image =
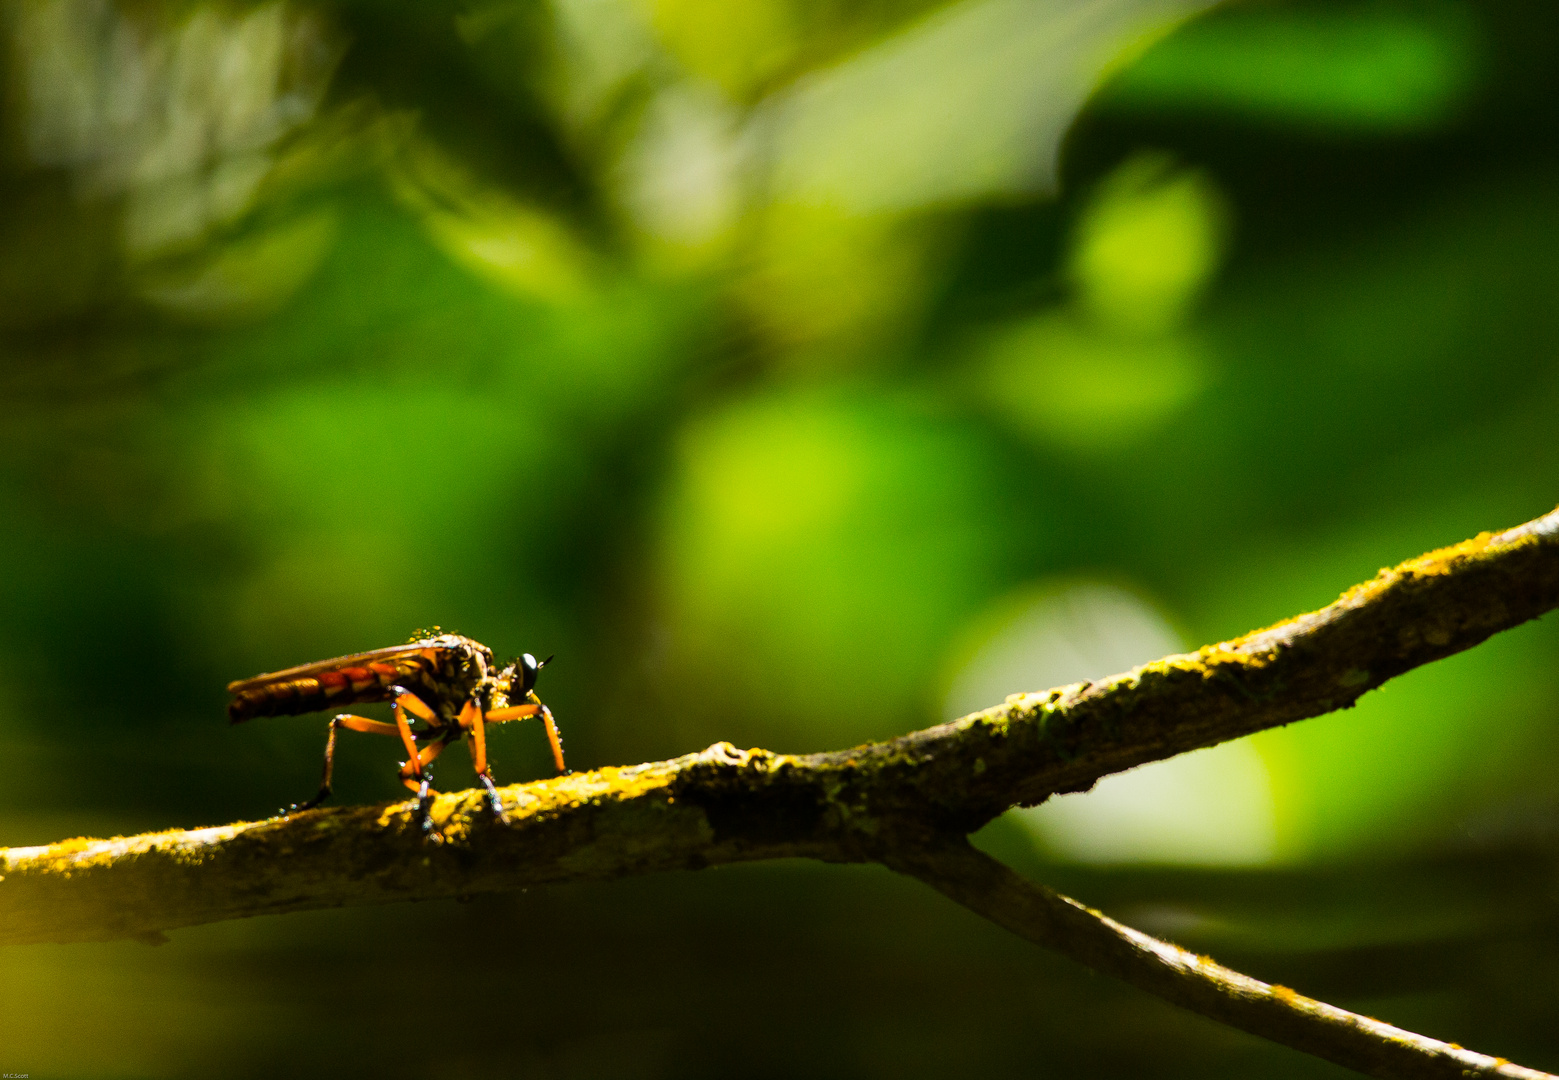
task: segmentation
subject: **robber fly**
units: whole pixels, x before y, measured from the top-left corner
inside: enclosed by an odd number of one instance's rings
[[[392,701],[394,724],[343,713],[330,720],[321,786],[314,797],[291,808],[300,811],[316,807],[331,794],[336,733],[339,728],[400,738],[409,756],[397,774],[406,787],[418,793],[417,823],[425,833],[430,827],[428,810],[435,793],[430,787],[432,761],[449,745],[467,737],[476,774],[487,791],[494,816],[506,821],[486,757],[486,726],[538,715],[543,718],[558,772],[565,772],[561,741],[553,716],[533,691],[537,672],[553,658],[538,661],[529,653],[499,669],[489,648],[473,639],[453,634],[436,634],[399,645],[308,664],[231,683],[228,716],[232,724],[263,716],[307,714],[340,705]]]

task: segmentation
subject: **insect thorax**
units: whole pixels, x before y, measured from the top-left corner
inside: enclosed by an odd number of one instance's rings
[[[431,640],[425,656],[431,653],[431,670],[426,670],[423,688],[438,700],[426,702],[447,719],[453,719],[468,700],[491,682],[492,658],[490,650],[478,642],[456,635],[446,635]],[[415,692],[419,688],[407,687]]]

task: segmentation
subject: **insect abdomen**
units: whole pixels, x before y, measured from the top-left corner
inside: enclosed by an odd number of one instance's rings
[[[356,703],[387,701],[391,686],[415,684],[423,681],[425,660],[418,655],[389,661],[376,662],[258,684],[235,691],[235,698],[227,705],[230,722],[235,723],[258,717],[281,715],[298,715]]]

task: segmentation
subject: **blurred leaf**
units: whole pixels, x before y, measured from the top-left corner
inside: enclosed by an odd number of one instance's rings
[[[189,321],[214,323],[237,319],[250,319],[276,311],[302,287],[318,268],[336,238],[337,217],[330,209],[319,209],[285,222],[255,230],[252,234],[232,240],[181,265],[151,267],[138,276],[141,295],[158,306]]]
[[[799,28],[791,0],[748,0],[734,4],[716,0],[647,0],[655,29],[665,43],[693,75],[713,82],[737,99],[787,66],[799,48]]]
[[[1112,582],[1064,576],[1027,583],[1002,596],[962,629],[953,651],[953,669],[941,713],[950,720],[997,704],[1011,694],[1034,692],[1122,673],[1136,666],[1185,649],[1186,643],[1159,610],[1137,591]]]
[[[834,68],[813,75],[764,105],[757,122],[774,170],[768,186],[777,202],[825,206],[844,213],[870,214],[1054,191],[1058,147],[1073,118],[1104,73],[1147,40],[1209,5],[1213,0],[963,0]]]
[[[739,140],[738,116],[729,103],[700,84],[676,84],[655,94],[646,104],[640,125],[616,166],[619,197],[638,230],[652,243],[653,254],[672,265],[696,266],[724,253],[747,205],[749,194],[748,161]]]
[[[1220,191],[1204,173],[1176,168],[1164,154],[1139,153],[1116,168],[1094,189],[1078,216],[1066,262],[1073,293],[1066,305],[993,331],[973,359],[975,391],[987,406],[1025,435],[1040,442],[1086,452],[1115,451],[1158,430],[1202,393],[1211,379],[1208,351],[1195,335],[1181,329],[1220,265],[1228,215]]]
[[[20,5],[15,32],[19,48],[26,152],[35,165],[70,169],[82,191],[101,197],[124,197],[124,244],[131,254],[142,257],[188,248],[212,229],[241,217],[269,169],[276,144],[312,118],[340,53],[323,23],[310,13],[272,2],[238,13],[203,5],[182,9],[145,6],[132,10],[90,0],[42,0]]]
[[[1478,82],[1483,50],[1468,6],[1446,3],[1406,3],[1398,0],[1335,5],[1245,5],[1186,27],[1149,51],[1141,60],[1123,70],[1102,93],[1102,104],[1121,109],[1216,112],[1269,121],[1351,131],[1413,131],[1441,124],[1460,113]]]
[[[754,214],[755,249],[734,291],[766,336],[788,351],[787,361],[795,367],[858,364],[890,355],[891,346],[912,337],[919,328],[923,307],[938,282],[937,258],[948,245],[937,223],[845,215],[830,207],[805,207],[781,204]]]
[[[918,312],[939,284],[937,223],[931,215],[905,219],[908,213],[984,200],[1053,194],[1059,143],[1102,73],[1152,37],[1208,5],[1204,0],[1090,0],[1082,5],[1021,0],[963,0],[830,69],[815,73],[758,106],[746,136],[770,204],[758,214],[752,268],[742,294],[759,322],[778,340],[833,356],[868,351],[884,340],[901,340],[919,326]],[[1168,185],[1158,203],[1168,206],[1191,180]],[[1132,181],[1139,204],[1154,180],[1144,177]],[[1177,234],[1151,240],[1160,251],[1171,250]],[[1141,261],[1145,217],[1133,225]]]
[[[1210,367],[1205,349],[1193,338],[1182,336],[1141,338],[1112,336],[1063,314],[1038,317],[1002,331],[988,345],[979,362],[978,389],[987,405],[1022,433],[1042,443],[1086,452],[1111,451],[1146,438],[1170,421],[1207,388]]]
[[[1176,168],[1166,155],[1144,153],[1127,160],[1098,185],[1079,218],[1069,260],[1070,275],[1084,311],[1100,324],[1117,332],[1144,335],[1169,332],[1182,324],[1220,266],[1225,247],[1229,213],[1222,195],[1209,176],[1194,170]]]
[[[542,79],[544,89],[576,143],[592,146],[625,103],[662,58],[643,6],[635,0],[554,0],[550,5],[553,22],[553,55]]]
[[[392,166],[391,183],[402,202],[419,214],[435,243],[458,263],[513,295],[556,301],[576,300],[586,290],[589,279],[589,254],[560,217],[537,207],[523,204],[505,192],[482,184],[427,141],[412,139]]]

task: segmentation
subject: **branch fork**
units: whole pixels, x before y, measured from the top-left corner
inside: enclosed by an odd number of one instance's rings
[[[1559,514],[1558,510],[1511,530],[1485,534],[1388,569],[1321,609],[1229,641],[1159,660],[1107,679],[1011,697],[1002,705],[892,740],[835,752],[791,756],[721,744],[673,760],[595,770],[497,790],[509,822],[494,820],[481,790],[441,795],[430,810],[447,843],[427,846],[412,826],[416,802],[310,811],[258,822],[101,840],[81,838],[43,847],[0,849],[0,944],[160,938],[164,931],[212,921],[307,909],[437,898],[782,857],[882,863],[932,887],[1012,931],[1203,1015],[1378,1077],[1496,1076],[1533,1080],[1545,1074],[1384,1024],[1251,978],[1131,929],[1018,875],[968,845],[965,836],[1013,805],[1035,805],[1055,793],[1083,790],[1110,773],[1349,706],[1393,676],[1460,651],[1559,606]]]

